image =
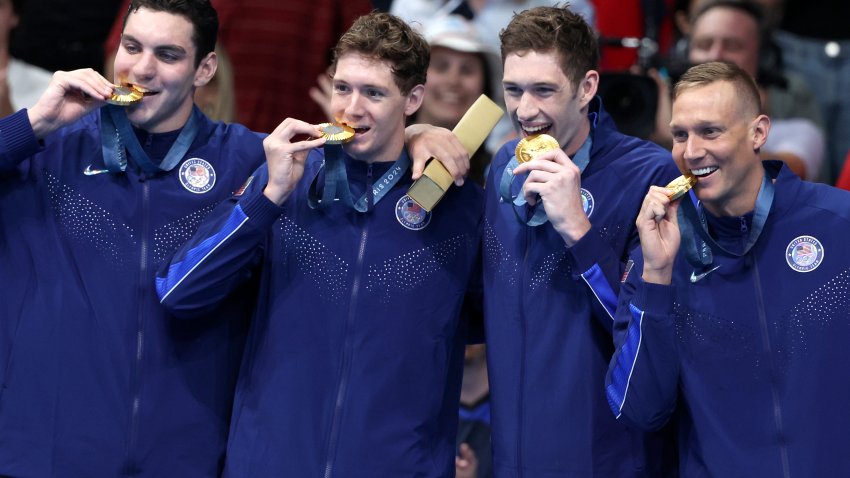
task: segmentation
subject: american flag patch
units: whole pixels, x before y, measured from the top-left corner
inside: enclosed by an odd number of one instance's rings
[[[233,194],[234,197],[238,197],[242,196],[253,180],[255,176],[250,176],[246,181],[240,188],[236,190]]]

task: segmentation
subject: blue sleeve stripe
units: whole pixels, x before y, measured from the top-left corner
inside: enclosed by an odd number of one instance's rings
[[[642,324],[644,312],[630,303],[630,311],[632,315],[632,319],[629,324],[625,341],[621,347],[617,360],[611,372],[610,384],[605,388],[609,406],[618,419],[626,399],[631,378],[636,363],[642,340]]]
[[[617,295],[610,286],[598,264],[594,264],[591,268],[581,274],[582,279],[586,282],[597,299],[613,321],[617,305]]]
[[[166,277],[156,277],[156,289],[162,303],[188,275],[192,272],[212,253],[231,236],[238,231],[249,218],[238,204],[220,230],[203,241],[197,246],[189,250],[186,254],[184,260],[171,264],[168,269]]]

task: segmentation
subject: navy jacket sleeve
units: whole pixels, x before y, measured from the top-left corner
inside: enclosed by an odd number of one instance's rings
[[[624,419],[635,426],[645,430],[657,430],[667,423],[675,409],[678,391],[679,361],[672,315],[674,287],[647,283],[641,279],[642,265],[636,265],[621,288],[613,332],[616,350],[611,360],[606,379],[606,393],[610,408],[618,419]]]
[[[36,153],[41,149],[30,124],[27,111],[24,109],[4,118],[0,119],[0,174],[6,174],[15,170],[19,163]]]
[[[594,315],[602,320],[602,324],[610,333],[612,329],[614,316],[617,306],[617,299],[622,271],[622,263],[619,256],[601,237],[600,232],[596,226],[592,226],[586,234],[569,249],[573,260],[580,272],[580,278],[586,283],[596,300],[592,302],[595,309]]]
[[[250,277],[262,259],[269,230],[283,210],[265,197],[262,192],[268,180],[265,164],[254,173],[246,190],[220,205],[207,217],[193,237],[178,250],[169,262],[157,274],[156,287],[161,303],[174,315],[184,317],[200,315],[213,308],[236,288]]]

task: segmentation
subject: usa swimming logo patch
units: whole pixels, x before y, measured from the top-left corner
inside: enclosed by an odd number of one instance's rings
[[[398,222],[404,227],[414,231],[423,229],[429,224],[432,214],[428,212],[407,195],[403,195],[397,202],[395,210]]]
[[[592,194],[587,190],[581,187],[580,192],[582,199],[582,206],[583,210],[588,218],[591,216],[595,203]]]
[[[193,193],[200,194],[206,193],[213,188],[216,180],[216,174],[209,162],[199,158],[192,158],[185,161],[181,166],[179,173],[179,179],[184,188]]]
[[[801,272],[809,272],[814,270],[822,263],[824,256],[824,249],[820,241],[814,237],[810,236],[799,236],[790,242],[786,249],[786,260],[789,266],[796,271]]]

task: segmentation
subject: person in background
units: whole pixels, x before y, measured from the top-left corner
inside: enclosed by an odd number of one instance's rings
[[[456,461],[456,478],[492,478],[493,472],[491,442],[489,390],[489,384],[487,374],[486,349],[484,344],[471,344],[466,347],[464,363],[463,381],[461,390],[458,434],[456,442],[458,449],[458,457]]]
[[[34,106],[52,78],[52,73],[48,71],[15,58],[10,54],[10,37],[12,32],[20,22],[20,13],[24,4],[24,0],[0,0],[0,117],[5,117],[22,108]]]
[[[422,106],[416,114],[410,118],[409,123],[424,123],[448,129],[452,129],[480,95],[484,94],[500,103],[502,98],[494,97],[494,91],[500,91],[500,85],[494,90],[492,76],[501,74],[496,53],[481,41],[474,25],[458,15],[449,15],[432,20],[426,24],[423,33],[431,48],[431,57],[426,84],[426,92]],[[486,178],[486,169],[492,156],[485,143],[470,159],[469,178],[482,185]]]

